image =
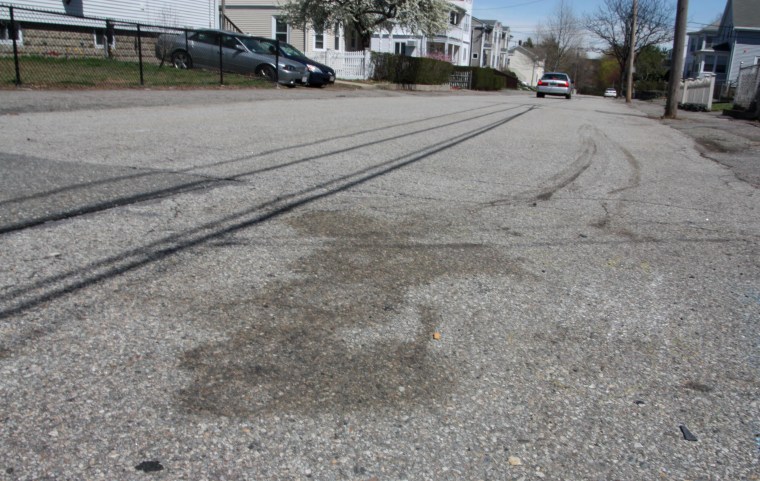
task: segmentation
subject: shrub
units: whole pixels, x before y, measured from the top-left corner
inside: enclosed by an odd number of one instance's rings
[[[508,75],[502,73],[490,68],[470,67],[455,67],[456,71],[472,71],[472,82],[471,89],[476,90],[500,90],[506,88]]]
[[[453,71],[453,65],[447,62],[429,58],[412,57],[381,53],[372,53],[373,74],[372,79],[403,84],[414,84],[439,85],[448,83],[450,75]]]

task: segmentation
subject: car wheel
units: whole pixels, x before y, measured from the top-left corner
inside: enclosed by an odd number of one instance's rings
[[[269,65],[262,65],[257,71],[257,75],[258,75],[271,81],[275,81],[275,71],[273,67]]]
[[[172,64],[175,68],[180,69],[188,69],[192,68],[192,60],[188,52],[182,50],[178,50],[173,53],[171,57]]]
[[[567,94],[565,97],[567,98],[565,99],[569,99],[567,100],[571,99],[571,94]]]
[[[545,94],[541,93],[537,93],[537,97],[540,98],[544,98],[545,96]]]

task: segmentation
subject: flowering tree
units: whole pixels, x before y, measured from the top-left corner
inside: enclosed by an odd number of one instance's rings
[[[288,22],[294,25],[310,25],[318,30],[328,30],[337,25],[342,25],[346,28],[353,28],[361,38],[363,47],[368,49],[373,32],[380,30],[391,30],[395,25],[415,33],[419,32],[429,35],[446,30],[451,7],[446,0],[292,0],[282,8]]]

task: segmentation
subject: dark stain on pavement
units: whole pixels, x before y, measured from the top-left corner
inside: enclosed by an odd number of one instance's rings
[[[284,279],[272,282],[241,305],[214,307],[234,311],[235,317],[244,317],[247,326],[230,335],[227,342],[206,344],[185,353],[180,366],[193,372],[193,382],[177,394],[179,403],[187,412],[231,416],[248,416],[263,412],[295,412],[304,413],[411,407],[440,401],[456,387],[459,362],[432,337],[442,318],[434,306],[445,305],[445,298],[412,304],[411,289],[427,285],[439,277],[523,275],[522,269],[491,245],[428,242],[423,239],[429,227],[424,220],[397,224],[341,212],[317,212],[289,219],[289,223],[306,237],[324,240],[324,245],[292,265],[290,274]]]

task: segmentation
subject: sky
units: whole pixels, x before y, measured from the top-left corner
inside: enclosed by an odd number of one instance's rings
[[[473,16],[482,19],[495,19],[510,27],[515,41],[524,40],[529,37],[536,38],[535,30],[537,25],[543,22],[554,10],[559,0],[473,0]],[[696,31],[709,24],[722,14],[725,7],[725,0],[689,0],[688,11],[688,31]],[[566,0],[570,5],[575,15],[581,17],[587,13],[591,13],[604,3],[603,0]],[[674,12],[678,0],[666,0],[673,5]]]

